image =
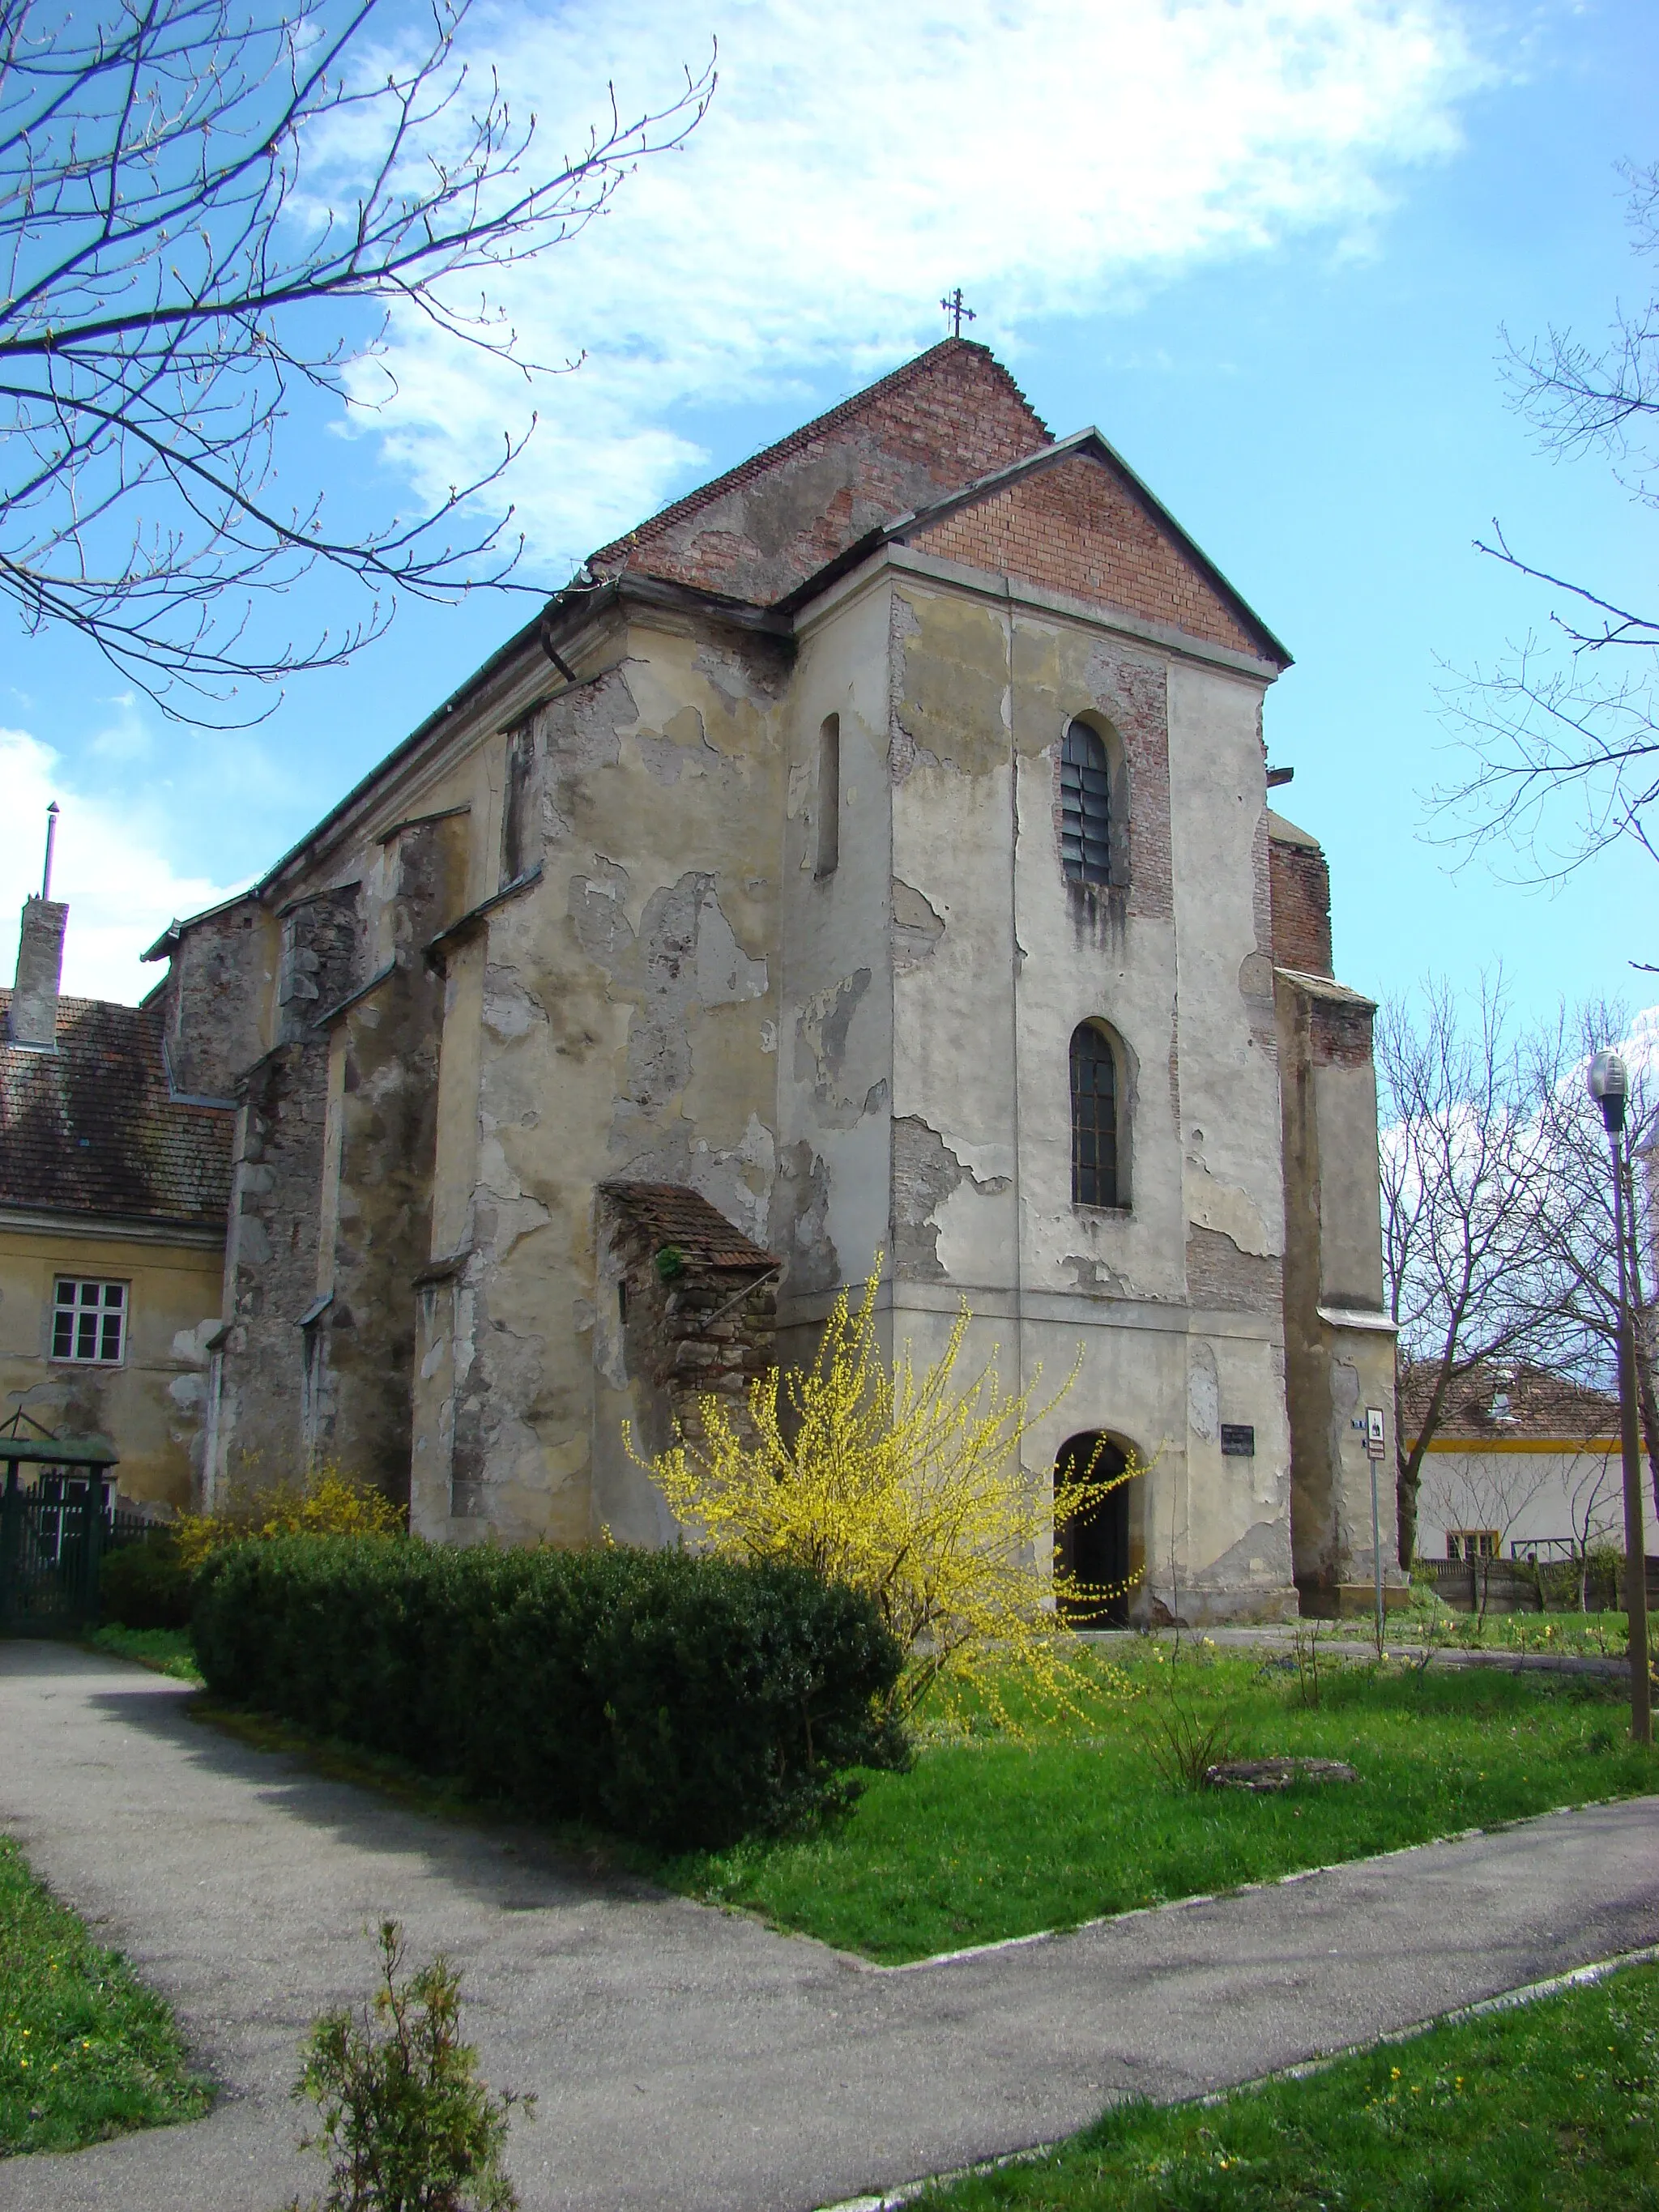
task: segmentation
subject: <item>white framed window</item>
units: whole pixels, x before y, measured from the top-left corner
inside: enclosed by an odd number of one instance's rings
[[[60,1276],[55,1285],[51,1357],[54,1360],[118,1365],[125,1356],[129,1286],[125,1283]]]

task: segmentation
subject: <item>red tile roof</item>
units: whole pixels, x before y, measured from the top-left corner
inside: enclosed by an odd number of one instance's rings
[[[1620,1413],[1616,1397],[1547,1368],[1526,1363],[1481,1363],[1452,1382],[1435,1441],[1447,1443],[1462,1443],[1477,1450],[1480,1443],[1503,1440],[1557,1441],[1570,1446],[1618,1433]],[[1408,1437],[1414,1441],[1427,1408],[1433,1377],[1432,1370],[1420,1365],[1407,1373],[1402,1386],[1402,1411]]]
[[[0,1206],[223,1229],[230,1190],[233,1112],[179,1103],[171,1098],[163,1053],[161,1009],[72,998],[59,1000],[56,1053],[25,1050],[5,1041],[4,1023],[11,993],[0,988]]]
[[[780,1263],[741,1232],[698,1193],[678,1186],[630,1182],[609,1182],[599,1188],[647,1244],[652,1254],[670,1244],[678,1249],[690,1264],[732,1270],[767,1270]]]

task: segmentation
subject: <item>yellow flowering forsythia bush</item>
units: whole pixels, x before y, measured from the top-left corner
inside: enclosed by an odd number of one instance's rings
[[[370,1485],[343,1476],[337,1469],[327,1469],[307,1488],[276,1486],[250,1491],[245,1497],[210,1514],[182,1514],[173,1526],[179,1559],[185,1570],[192,1572],[209,1555],[228,1544],[252,1538],[268,1539],[295,1534],[393,1536],[405,1532],[406,1513]]]
[[[1020,1443],[1066,1394],[1033,1407],[1040,1375],[1018,1395],[1003,1390],[994,1361],[962,1383],[956,1377],[971,1315],[964,1304],[940,1358],[919,1374],[906,1346],[889,1373],[875,1337],[879,1255],[858,1312],[840,1294],[810,1370],[784,1374],[775,1367],[750,1385],[744,1425],[715,1397],[701,1400],[704,1441],[678,1445],[646,1464],[677,1516],[718,1553],[800,1565],[869,1595],[908,1658],[896,1698],[908,1714],[941,1677],[975,1690],[1006,1719],[999,1684],[1011,1663],[1046,1696],[1070,1709],[1067,1648],[1057,1606],[1112,1595],[1045,1565],[1056,1527],[1090,1509],[1139,1470],[1054,1486],[1021,1467]]]

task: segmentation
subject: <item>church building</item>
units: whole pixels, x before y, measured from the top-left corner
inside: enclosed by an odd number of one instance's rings
[[[1393,1412],[1393,1345],[1382,1309],[1370,1003],[1332,980],[1328,874],[1316,842],[1269,811],[1262,707],[1287,652],[1098,432],[1054,439],[986,349],[953,337],[611,544],[242,897],[170,928],[154,950],[168,1067],[181,1092],[237,1107],[222,1326],[212,1342],[203,1481],[210,1497],[240,1472],[337,1466],[408,1498],[412,1528],[438,1540],[672,1541],[667,1508],[623,1443],[659,1447],[708,1387],[735,1395],[762,1366],[809,1358],[834,1296],[880,1263],[884,1336],[927,1362],[968,1303],[971,1351],[1013,1387],[1068,1388],[1027,1449],[1030,1480],[1062,1482],[1099,1440],[1146,1470],[1072,1540],[1077,1566],[1097,1580],[1138,1573],[1124,1617],[1255,1620],[1369,1601],[1373,1561],[1365,1407]]]

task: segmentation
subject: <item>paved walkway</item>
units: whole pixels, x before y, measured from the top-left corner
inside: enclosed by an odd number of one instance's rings
[[[1659,1799],[1546,1818],[1499,1835],[1433,1846],[1212,1902],[1170,1908],[939,1965],[886,1972],[639,1886],[590,1878],[520,1834],[429,1820],[194,1723],[179,1685],[70,1648],[0,1644],[0,1818],[46,1878],[165,1992],[226,2093],[204,2123],[132,2136],[71,2156],[0,2161],[0,2212],[270,2212],[321,2174],[292,2149],[300,2114],[286,2098],[301,2036],[318,2010],[364,1995],[372,1959],[362,1931],[388,1913],[404,1920],[417,1957],[443,1947],[463,1969],[467,2025],[492,2081],[538,2093],[538,2121],[514,2127],[513,2165],[527,2212],[561,2207],[605,2212],[796,2212],[1065,2134],[1127,2092],[1184,2098],[1659,1938]]]

